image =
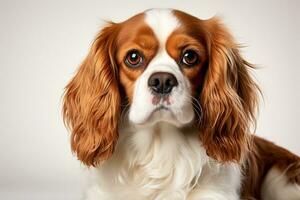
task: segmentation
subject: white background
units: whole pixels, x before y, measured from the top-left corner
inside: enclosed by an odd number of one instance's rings
[[[257,64],[262,68],[254,72],[264,94],[264,101],[261,105],[257,134],[273,141],[289,149],[295,153],[300,154],[299,111],[300,41],[299,23],[300,19],[300,1],[253,1],[215,1],[209,0],[181,1],[168,1],[164,0],[154,1],[61,1],[55,0],[41,1],[6,1],[0,0],[0,199],[10,200],[27,199],[65,199],[79,199],[86,183],[84,167],[72,156],[69,146],[69,136],[63,124],[61,114],[61,99],[64,87],[71,77],[77,67],[87,53],[92,40],[102,24],[102,19],[118,22],[146,9],[154,7],[170,7],[183,10],[201,18],[209,18],[216,14],[220,15],[236,37],[237,41],[247,46],[242,52],[250,62]]]

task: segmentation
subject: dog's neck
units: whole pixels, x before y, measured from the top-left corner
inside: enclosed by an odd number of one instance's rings
[[[127,123],[127,127],[125,126],[120,127],[119,132],[120,137],[113,156],[105,162],[104,167],[109,166],[108,171],[120,173],[117,175],[120,185],[129,185],[135,188],[143,187],[150,192],[155,188],[161,188],[167,191],[183,190],[184,194],[191,189],[199,176],[200,176],[203,165],[206,163],[208,158],[197,137],[192,128],[178,128],[170,124],[161,122],[149,127],[134,126]],[[116,174],[111,175],[116,177]]]

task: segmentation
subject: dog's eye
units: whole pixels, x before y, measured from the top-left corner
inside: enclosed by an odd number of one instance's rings
[[[191,67],[197,64],[199,60],[198,58],[198,54],[193,50],[186,50],[182,55],[181,62],[185,65],[189,67]]]
[[[125,63],[128,67],[135,68],[136,68],[142,65],[144,61],[143,57],[140,52],[136,50],[132,50],[128,52],[125,59]]]

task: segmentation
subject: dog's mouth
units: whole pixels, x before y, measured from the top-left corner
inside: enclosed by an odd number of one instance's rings
[[[171,108],[165,105],[161,104],[159,105],[157,105],[157,106],[151,113],[147,121],[151,124],[159,122],[169,122],[169,123],[177,121],[177,119],[173,112]]]
[[[193,107],[190,101],[186,100],[187,98],[182,95],[173,92],[169,94],[154,95],[150,95],[150,100],[146,99],[142,102],[138,101],[137,103],[132,105],[132,109],[130,110],[130,114],[129,118],[133,124],[139,125],[150,126],[154,125],[160,122],[165,122],[173,125],[181,127],[187,125],[185,124],[190,124],[194,117]]]
[[[164,105],[160,105],[156,108],[155,108],[153,112],[160,111],[170,111],[171,112],[170,108],[169,108]]]

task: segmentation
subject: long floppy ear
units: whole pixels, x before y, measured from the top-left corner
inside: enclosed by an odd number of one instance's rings
[[[255,117],[258,100],[257,99],[257,92],[259,89],[249,74],[249,70],[255,67],[243,59],[239,53],[238,46],[234,41],[232,37],[225,27],[221,24],[217,18],[213,18],[204,22],[208,30],[208,35],[209,63],[207,68],[204,82],[200,97],[200,101],[203,111],[203,116],[201,126],[201,132],[200,136],[208,155],[221,162],[238,162],[242,161],[249,148],[249,144],[251,139],[249,130],[252,123],[255,125]]]
[[[75,76],[66,87],[63,105],[63,117],[71,132],[71,145],[72,151],[76,153],[78,159],[88,166],[94,166],[107,159],[113,152],[118,136],[117,130],[120,108],[120,97],[117,78],[117,67],[114,61],[115,47],[115,41],[118,30],[117,24],[111,23],[100,32],[93,43],[89,53],[81,65]]]

